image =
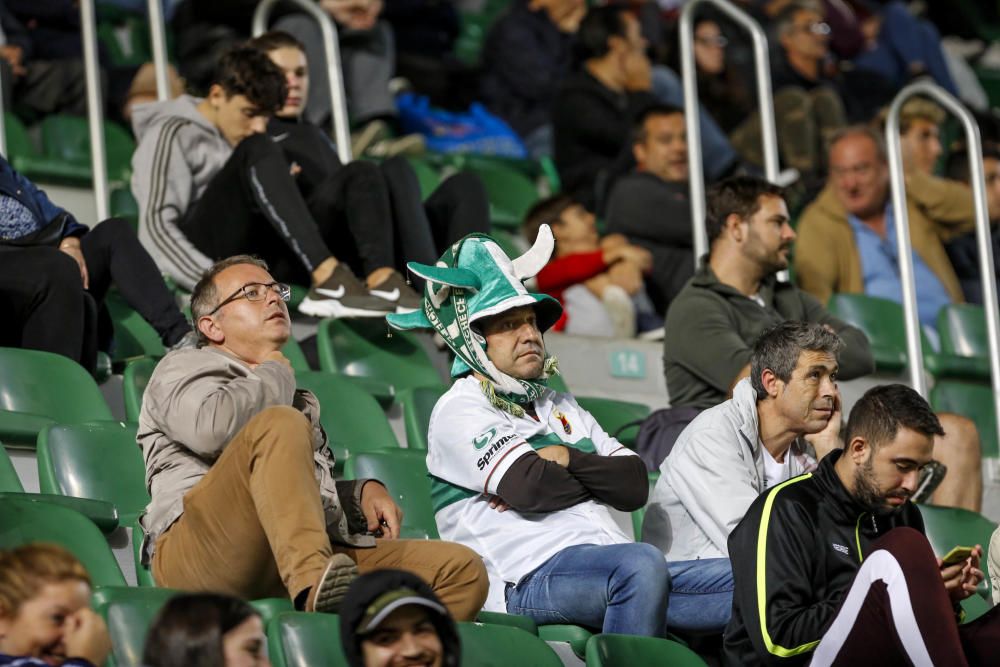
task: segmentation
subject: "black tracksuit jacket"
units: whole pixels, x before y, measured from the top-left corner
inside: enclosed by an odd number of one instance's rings
[[[835,450],[821,461],[816,471],[784,482],[759,496],[727,540],[735,581],[732,618],[725,632],[724,661],[726,665],[807,665],[816,646],[833,621],[852,584],[863,558],[870,553],[872,543],[894,527],[907,526],[925,532],[918,507],[908,502],[892,513],[873,513],[853,499],[838,477],[833,465],[842,453]]]

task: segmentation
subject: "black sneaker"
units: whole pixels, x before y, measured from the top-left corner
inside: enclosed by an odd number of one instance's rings
[[[395,307],[395,312],[399,314],[411,312],[421,308],[422,298],[404,278],[399,272],[393,271],[388,278],[375,288],[369,290],[370,294],[385,300]]]
[[[395,311],[394,305],[369,293],[364,285],[350,270],[344,263],[338,263],[332,274],[325,282],[310,289],[306,297],[299,305],[299,311],[305,314],[318,317],[346,318],[353,317],[382,317]]]

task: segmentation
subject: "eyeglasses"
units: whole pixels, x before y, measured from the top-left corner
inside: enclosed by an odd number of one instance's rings
[[[242,297],[246,298],[249,302],[256,302],[264,300],[269,289],[274,291],[282,301],[287,302],[290,298],[290,287],[283,283],[273,282],[268,284],[260,283],[247,283],[241,287],[231,295],[216,306],[208,315],[214,314],[225,305]]]
[[[815,35],[824,36],[831,34],[831,27],[826,22],[814,22],[804,25],[796,26],[797,29],[805,32],[809,32]]]
[[[694,41],[703,46],[710,47],[725,48],[728,44],[728,39],[722,35],[696,37]]]

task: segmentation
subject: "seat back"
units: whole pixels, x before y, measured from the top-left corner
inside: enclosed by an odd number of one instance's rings
[[[137,422],[141,411],[143,394],[156,366],[157,360],[150,357],[142,357],[129,362],[124,371],[123,378],[123,394],[126,419],[132,422]]]
[[[901,305],[890,300],[859,294],[838,293],[831,296],[828,307],[831,314],[862,330],[869,339],[877,370],[881,372],[894,372],[903,370],[907,364],[906,337],[903,310]],[[924,350],[930,350],[929,345],[924,340]]]
[[[115,422],[97,422],[77,425],[53,425],[41,432],[38,441],[38,468],[40,492],[101,500],[113,503],[118,508],[122,524],[127,524],[145,508],[150,498],[145,486],[142,454],[136,442],[136,426]]]
[[[134,357],[145,356],[162,357],[166,351],[159,335],[153,327],[137,312],[125,302],[122,296],[113,290],[104,301],[111,318],[114,329],[114,346],[112,358],[116,362],[121,362]]]
[[[431,481],[427,474],[425,452],[398,449],[378,452],[362,452],[348,459],[345,465],[345,476],[349,479],[374,478],[383,483],[395,501],[403,509],[403,528],[407,530],[408,536],[439,538],[431,498]]]
[[[341,649],[339,625],[339,617],[335,615],[300,612],[286,612],[280,614],[269,623],[267,630],[270,659],[274,667],[350,667]]]
[[[88,123],[86,117],[58,114],[50,114],[41,121],[42,144],[45,155],[53,159],[81,165],[91,165],[90,146]],[[130,132],[116,123],[104,122],[104,129],[107,166],[107,174],[110,180],[127,181],[131,172],[131,157],[136,147],[135,141]]]
[[[984,310],[981,306],[970,304],[949,304],[940,311],[937,322],[941,345],[941,352],[963,357],[978,357],[988,359],[989,355],[988,337]]]
[[[639,429],[638,423],[650,415],[650,408],[644,404],[614,399],[578,396],[577,400],[580,406],[589,412],[603,429],[610,435],[614,436],[624,445],[630,448],[634,448]]]
[[[95,585],[125,586],[125,581],[108,544],[98,528],[82,514],[68,508],[31,499],[30,494],[16,498],[10,497],[0,497],[0,549],[6,549],[37,541],[54,542],[67,548],[83,563]]]
[[[171,598],[177,595],[179,591],[163,588],[140,588],[121,586],[108,586],[95,589],[92,595],[92,605],[95,611],[104,618],[112,643],[112,654],[109,663],[115,667],[140,667],[143,663],[142,659],[147,633],[161,607]]]
[[[669,665],[673,667],[706,667],[707,663],[693,651],[679,643],[663,638],[611,634],[598,634],[589,639],[586,648],[586,667],[617,667],[625,665]]]
[[[296,381],[299,388],[306,389],[315,394],[321,406],[320,419],[336,458],[344,463],[359,452],[398,447],[398,443],[383,410],[372,396],[343,376],[321,371],[306,371],[296,373]]]
[[[23,492],[23,486],[10,458],[2,443],[0,443],[0,492]]]
[[[519,628],[505,625],[490,625],[479,623],[462,622],[457,624],[461,642],[462,664],[480,667],[509,667],[513,665],[530,665],[534,667],[561,667],[562,661],[542,639]]]
[[[478,175],[482,181],[488,196],[491,220],[494,225],[511,231],[517,231],[526,213],[539,199],[538,189],[528,177],[510,166],[494,163],[477,162],[476,164],[467,166],[466,170]]]
[[[429,421],[435,405],[446,390],[442,387],[414,387],[401,392],[397,397],[397,401],[401,404],[408,449],[426,450],[428,446],[427,442]]]
[[[967,621],[974,620],[990,609],[991,605],[986,601],[991,599],[989,592],[991,584],[990,573],[986,571],[989,562],[988,550],[992,535],[998,526],[982,515],[961,508],[940,507],[921,504],[919,508],[924,521],[925,533],[936,555],[941,558],[956,546],[974,546],[979,543],[983,548],[981,567],[986,575],[985,582],[986,596],[974,595],[962,602]]]
[[[441,386],[443,382],[441,377],[427,353],[412,333],[393,330],[388,336],[386,323],[380,319],[325,319],[320,324],[317,336],[318,351],[321,368],[326,371],[380,379],[393,385],[397,391],[413,386]]]
[[[936,412],[950,412],[966,416],[974,422],[979,432],[982,456],[988,458],[1000,457],[1000,447],[998,447],[994,399],[992,389],[990,384],[955,380],[938,380],[930,391],[930,403]]]
[[[111,420],[112,415],[94,379],[78,364],[67,357],[42,351],[12,348],[0,348],[0,409],[14,413],[25,413],[40,421],[23,429],[16,426],[13,433],[5,427],[8,420],[6,416],[0,416],[0,437],[11,443],[33,446],[38,432],[47,420],[63,423],[76,423],[94,420]]]

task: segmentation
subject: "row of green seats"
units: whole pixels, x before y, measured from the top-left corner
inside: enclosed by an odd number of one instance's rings
[[[992,458],[1000,457],[1000,446],[997,439],[996,418],[990,374],[988,335],[983,307],[966,304],[951,304],[941,309],[937,319],[937,328],[940,338],[940,351],[935,352],[922,332],[925,369],[936,378],[928,399],[936,411],[962,414],[976,423],[980,435],[982,456]],[[907,352],[903,311],[901,305],[888,300],[861,294],[833,294],[828,305],[831,313],[864,331],[870,340],[878,372],[899,373],[907,367]]]
[[[84,187],[91,187],[92,181],[90,138],[87,118],[53,113],[40,121],[41,147],[36,146],[31,136],[19,118],[12,113],[4,112],[4,127],[7,144],[7,159],[17,171],[34,181]],[[105,121],[104,126],[108,181],[127,183],[131,174],[131,160],[136,144],[129,130],[113,122]]]

